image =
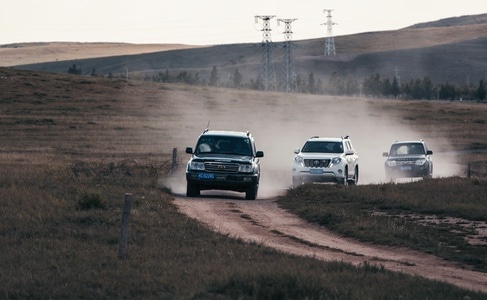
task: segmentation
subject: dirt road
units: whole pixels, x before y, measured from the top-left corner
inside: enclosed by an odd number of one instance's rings
[[[464,288],[487,293],[487,274],[464,269],[460,266],[443,260],[434,256],[405,249],[372,245],[358,242],[348,238],[344,238],[333,233],[324,228],[308,223],[278,207],[274,198],[252,201],[244,201],[238,193],[223,196],[216,195],[208,194],[198,198],[188,198],[182,195],[176,196],[175,203],[181,212],[207,225],[213,230],[237,238],[262,244],[284,252],[299,255],[308,256],[327,261],[342,261],[357,265],[366,263],[383,267],[390,270],[424,277],[435,280],[442,281]]]

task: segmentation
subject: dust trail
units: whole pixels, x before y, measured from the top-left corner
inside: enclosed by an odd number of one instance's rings
[[[258,198],[276,196],[284,193],[291,185],[291,163],[294,155],[293,150],[301,147],[310,136],[335,137],[349,135],[359,155],[360,176],[358,184],[367,184],[380,183],[385,181],[383,152],[387,151],[392,143],[397,140],[410,140],[425,139],[429,146],[434,152],[434,177],[458,175],[460,171],[455,161],[455,155],[448,154],[448,142],[423,128],[419,131],[404,125],[399,115],[386,114],[375,110],[372,100],[358,98],[269,93],[230,91],[226,90],[223,94],[213,93],[194,99],[195,95],[190,93],[183,97],[179,96],[176,114],[179,121],[177,143],[180,150],[179,158],[183,169],[189,156],[183,153],[185,146],[194,147],[195,140],[210,121],[210,129],[223,130],[250,131],[255,138],[257,149],[265,151],[265,156],[261,160],[262,177]],[[165,184],[172,189],[178,191],[185,191],[185,181],[184,174],[179,174],[177,179],[166,180]]]

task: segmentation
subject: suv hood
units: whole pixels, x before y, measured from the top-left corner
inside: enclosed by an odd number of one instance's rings
[[[251,157],[253,156],[244,156],[220,154],[195,154],[192,159],[195,161],[216,162],[237,163],[252,163],[253,158]]]
[[[340,157],[343,153],[302,153],[302,152],[296,155],[299,156],[303,158],[304,159],[332,159],[336,157]]]

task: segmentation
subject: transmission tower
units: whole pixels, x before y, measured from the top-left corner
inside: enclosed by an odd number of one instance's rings
[[[324,12],[327,12],[327,22],[321,25],[326,25],[327,27],[327,36],[325,42],[325,48],[324,55],[336,55],[334,39],[333,34],[333,25],[338,25],[335,23],[333,23],[331,14],[332,10],[333,9],[324,9]]]
[[[262,57],[261,70],[259,78],[259,88],[266,91],[273,90],[277,90],[276,78],[272,61],[272,49],[273,45],[271,39],[271,35],[270,20],[276,16],[273,15],[264,15],[260,16],[255,16],[255,23],[258,23],[259,19],[263,21],[263,26],[262,33],[263,31],[262,50]]]
[[[285,29],[283,33],[285,41],[283,45],[283,54],[284,58],[283,63],[283,88],[285,92],[297,92],[297,77],[295,73],[294,66],[293,45],[291,41],[292,39],[292,24],[296,19],[278,19],[277,21],[278,27],[281,21],[285,24]]]

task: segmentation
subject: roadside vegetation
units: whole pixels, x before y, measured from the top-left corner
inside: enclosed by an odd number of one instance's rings
[[[388,299],[392,298],[417,299],[485,299],[485,294],[463,290],[447,284],[392,272],[366,264],[355,266],[337,262],[329,263],[280,253],[271,249],[214,233],[201,224],[179,213],[172,203],[173,196],[164,183],[172,171],[171,153],[175,145],[187,145],[195,140],[189,133],[199,130],[202,116],[192,113],[190,122],[184,118],[185,110],[201,102],[215,111],[221,101],[233,100],[232,105],[246,105],[256,97],[259,102],[276,95],[242,91],[218,90],[184,85],[129,81],[0,69],[0,283],[0,299],[42,298],[227,299],[306,299]],[[401,185],[392,184],[346,187],[309,185],[293,190],[279,200],[282,205],[346,235],[370,232],[370,236],[355,236],[360,239],[391,245],[412,246],[413,237],[428,239],[417,231],[443,236],[425,241],[425,251],[462,263],[472,268],[485,271],[485,246],[464,244],[465,233],[454,233],[430,223],[419,226],[399,216],[452,216],[471,221],[485,221],[485,182],[479,178],[446,178]],[[487,120],[486,110],[482,104],[458,104],[459,111],[448,104],[426,105],[421,102],[395,102],[404,114],[400,120],[428,127],[444,124],[441,133],[456,141],[455,149],[486,149],[483,120]],[[127,258],[122,260],[117,257],[124,193],[133,194]],[[374,108],[382,114],[397,114],[390,102],[373,102]],[[484,153],[467,156],[466,161],[486,162]],[[435,244],[439,242],[450,245],[452,249]],[[247,102],[233,101],[238,97],[244,98]],[[428,110],[446,112],[428,114]]]
[[[79,162],[69,165],[19,165],[2,163],[0,170],[0,193],[2,197],[0,213],[0,267],[0,293],[4,299],[34,298],[43,299],[69,298],[196,299],[306,299],[388,299],[393,298],[416,299],[482,299],[486,295],[460,289],[450,285],[392,272],[366,264],[356,267],[341,262],[325,263],[314,259],[283,254],[268,248],[234,239],[212,232],[199,223],[180,214],[172,203],[172,195],[158,184],[160,176],[166,173],[168,168],[149,162],[135,164],[129,161],[113,161],[100,164]],[[129,191],[133,194],[127,258],[118,260],[118,243],[124,194]]]
[[[305,185],[289,191],[286,195],[279,198],[279,205],[307,220],[326,227],[345,236],[376,244],[404,247],[435,255],[451,261],[455,261],[482,272],[487,272],[487,236],[477,233],[487,231],[487,183],[486,179],[444,178],[397,184],[392,183],[371,185],[346,186],[334,185]]]

